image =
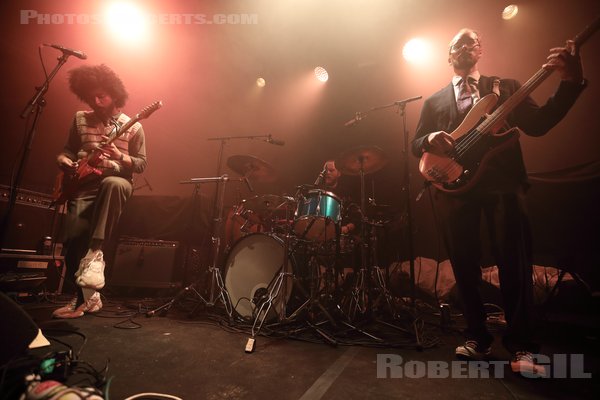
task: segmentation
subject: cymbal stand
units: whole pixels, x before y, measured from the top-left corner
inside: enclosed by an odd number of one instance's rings
[[[354,287],[352,291],[348,311],[348,316],[350,320],[354,320],[358,314],[366,314],[369,304],[368,288],[369,282],[368,259],[367,250],[368,246],[366,232],[366,221],[364,210],[366,210],[365,191],[364,159],[359,158],[360,167],[359,172],[360,181],[361,213],[361,229],[360,233],[361,243],[360,249],[361,259],[361,264],[356,278]]]
[[[196,288],[197,281],[184,288],[170,301],[154,310],[147,312],[146,316],[151,316],[160,311],[168,311],[182,294],[191,292],[197,296],[206,306],[212,307],[216,305],[217,301],[221,302],[230,320],[232,320],[232,306],[230,297],[224,284],[223,278],[219,264],[223,224],[224,196],[227,182],[232,179],[226,174],[219,177],[203,178],[193,178],[187,181],[179,182],[185,184],[193,184],[197,185],[216,182],[221,183],[217,197],[217,210],[213,225],[212,244],[212,264],[209,268],[211,279],[210,290],[206,299]]]

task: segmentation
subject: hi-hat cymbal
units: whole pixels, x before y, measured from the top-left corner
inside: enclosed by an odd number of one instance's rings
[[[264,195],[258,195],[248,199],[243,200],[244,208],[252,210],[256,212],[267,212],[277,210],[282,210],[295,208],[295,201],[292,197],[286,196],[282,196],[271,194]]]
[[[250,155],[233,155],[228,158],[227,163],[228,167],[237,173],[257,182],[266,183],[272,183],[276,181],[277,177],[275,169],[265,161]]]
[[[376,146],[360,146],[346,151],[339,156],[335,161],[336,168],[346,175],[360,175],[361,168],[365,175],[376,172],[382,168],[387,164],[388,160],[383,150]]]

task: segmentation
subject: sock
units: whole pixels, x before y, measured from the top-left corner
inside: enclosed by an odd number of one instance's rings
[[[91,298],[92,296],[96,291],[93,289],[85,288],[81,288],[81,289],[83,293],[83,302],[85,302]]]

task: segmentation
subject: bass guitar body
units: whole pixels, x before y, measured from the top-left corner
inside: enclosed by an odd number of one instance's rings
[[[462,193],[468,191],[475,185],[482,173],[486,162],[499,152],[518,140],[518,130],[511,130],[501,133],[491,133],[500,130],[501,125],[487,133],[478,132],[477,127],[482,125],[497,102],[497,95],[489,94],[476,103],[456,130],[450,134],[455,141],[455,151],[450,154],[442,154],[431,152],[424,153],[419,164],[419,171],[433,186],[442,191],[456,193]]]

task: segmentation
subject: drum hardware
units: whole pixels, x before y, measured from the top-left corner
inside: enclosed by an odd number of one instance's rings
[[[348,318],[353,321],[358,314],[365,315],[370,308],[372,299],[370,293],[373,288],[373,283],[376,283],[382,291],[386,290],[381,284],[379,266],[370,266],[368,253],[369,249],[370,233],[367,233],[367,226],[370,222],[367,218],[365,211],[367,209],[366,204],[365,175],[376,172],[382,168],[388,163],[387,158],[383,150],[375,146],[362,146],[351,149],[345,152],[335,160],[336,167],[343,173],[350,175],[358,175],[360,179],[360,199],[361,229],[360,233],[361,243],[360,247],[361,263],[358,273],[357,273],[348,306]],[[375,273],[377,279],[373,279],[373,272]]]
[[[294,254],[301,239],[296,240],[292,246],[293,233],[291,224],[286,224],[283,239],[283,261],[279,268],[279,272],[274,280],[270,282],[266,289],[262,288],[256,291],[253,296],[257,307],[252,327],[251,336],[248,340],[245,348],[245,352],[253,352],[257,336],[267,319],[272,313],[272,309],[275,304],[275,311],[280,323],[287,323],[297,320],[302,313],[317,309],[321,311],[327,319],[333,326],[337,326],[334,319],[319,299],[320,292],[317,286],[318,266],[313,256],[308,260],[309,272],[309,292],[300,284],[298,275],[293,270],[294,264],[290,262],[290,254]],[[297,289],[302,296],[306,300],[292,312],[288,316],[289,300],[293,289]],[[311,323],[307,318],[306,323],[328,342],[335,345],[336,341],[322,329],[318,327],[319,323]],[[284,220],[289,221],[291,210],[286,201],[276,208],[286,205],[286,215]],[[308,227],[314,226],[315,221],[309,221]],[[300,197],[300,188],[294,198]],[[226,285],[229,278],[229,270],[226,276]],[[265,291],[269,292],[265,297]]]
[[[245,350],[247,353],[254,351],[256,340],[256,336],[261,330],[266,319],[270,312],[274,302],[278,300],[283,296],[278,312],[279,321],[285,320],[286,316],[286,307],[289,294],[292,288],[288,286],[289,284],[288,280],[292,279],[294,286],[302,289],[298,282],[296,277],[290,267],[290,261],[289,257],[290,253],[291,232],[288,226],[284,235],[282,264],[280,265],[279,272],[275,280],[270,283],[267,288],[268,292],[268,296],[258,307],[251,330],[251,336],[246,343]],[[289,220],[289,209],[286,207],[286,220]]]
[[[194,184],[196,192],[200,190],[200,185],[207,183],[218,183],[220,187],[217,196],[217,203],[218,207],[214,221],[212,239],[212,263],[208,270],[210,274],[210,287],[207,299],[200,293],[196,287],[199,282],[195,282],[182,289],[173,299],[157,308],[146,313],[149,317],[158,312],[167,312],[183,294],[191,292],[197,297],[207,306],[212,307],[216,305],[217,301],[221,302],[231,321],[232,317],[232,307],[231,300],[223,281],[223,277],[218,264],[221,250],[221,243],[223,231],[223,208],[225,191],[227,182],[231,180],[241,180],[245,178],[229,178],[227,173],[219,177],[201,178],[192,178],[186,181],[179,182],[183,184]],[[196,311],[193,309],[192,314]]]
[[[404,172],[403,191],[405,195],[407,222],[408,257],[410,266],[411,302],[412,313],[414,314],[416,294],[414,267],[413,237],[412,218],[410,203],[411,198],[410,191],[409,138],[405,108],[408,103],[421,99],[423,96],[416,96],[388,104],[372,108],[366,112],[359,112],[355,115],[361,116],[350,121],[345,126],[351,126],[358,122],[372,111],[377,111],[389,109],[395,109],[402,117],[402,129],[403,145],[402,154],[404,158]],[[343,165],[347,169],[346,174],[356,170],[356,163],[352,164],[352,158],[341,159],[347,163]],[[412,326],[417,348],[421,348],[422,346],[419,333],[414,322],[414,315]],[[366,213],[364,201],[364,173],[361,173],[361,210]],[[376,169],[379,159],[377,150],[374,154],[365,154],[371,157],[371,168]],[[385,287],[381,287],[382,291],[379,295],[383,294],[390,305],[389,300],[390,300],[389,293]],[[385,324],[406,332],[404,329],[379,321]],[[397,313],[391,307],[394,318],[398,317]],[[336,165],[341,165],[336,161]],[[366,237],[361,234],[361,238]],[[364,261],[364,252],[362,258]]]

